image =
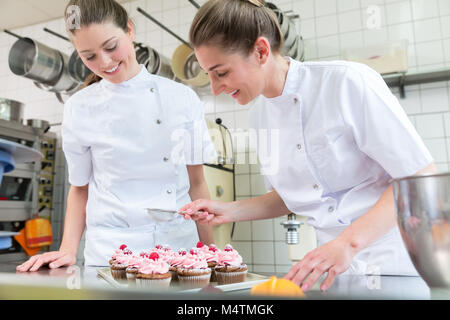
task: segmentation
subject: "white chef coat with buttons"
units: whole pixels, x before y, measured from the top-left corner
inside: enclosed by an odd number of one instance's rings
[[[181,215],[150,215],[145,208],[176,210],[191,201],[188,193],[190,186],[186,165],[200,165],[215,158],[215,150],[210,138],[204,117],[203,106],[196,94],[188,87],[165,78],[150,74],[143,65],[140,73],[129,80],[116,85],[104,79],[87,87],[73,95],[65,104],[62,131],[63,150],[67,161],[70,185],[77,186],[89,184],[88,199],[86,210],[85,265],[107,265],[111,254],[123,243],[138,252],[149,249],[156,244],[168,244],[174,249],[193,246],[198,240],[195,222],[185,220]]]
[[[370,68],[362,64],[340,61],[302,63],[289,58],[290,63],[285,85],[281,95],[274,98],[259,97],[260,103],[255,103],[249,112],[250,127],[256,131],[258,156],[268,189],[275,189],[291,211],[308,218],[307,222],[315,228],[319,246],[335,238],[356,219],[368,212],[388,187],[390,179],[412,175],[432,162],[432,157],[406,115],[398,101],[388,88],[380,75]],[[396,227],[356,256],[347,273],[361,274],[368,273],[417,275]]]

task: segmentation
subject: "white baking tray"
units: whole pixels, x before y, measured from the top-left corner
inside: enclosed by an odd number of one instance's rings
[[[217,288],[221,289],[224,292],[228,292],[249,289],[257,284],[268,280],[268,277],[266,276],[248,272],[246,276],[246,280],[244,282],[222,285],[220,285],[216,282],[211,282],[210,284]],[[119,281],[116,280],[112,277],[109,266],[108,268],[101,268],[97,269],[97,274],[101,277],[114,287],[119,288],[124,288],[131,287],[136,288],[133,284],[129,284],[127,280]],[[182,292],[196,292],[201,290],[201,288],[186,289],[179,285],[178,282],[171,282],[170,286],[169,291]],[[139,288],[137,289],[141,289],[145,290],[145,288]]]

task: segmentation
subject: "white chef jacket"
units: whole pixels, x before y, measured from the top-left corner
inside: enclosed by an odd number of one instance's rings
[[[188,87],[165,78],[150,74],[143,65],[140,73],[131,79],[116,85],[104,79],[87,87],[73,95],[65,104],[62,131],[63,150],[67,161],[70,184],[76,186],[89,184],[88,199],[86,208],[85,265],[107,265],[112,254],[122,243],[138,252],[149,249],[156,244],[168,244],[175,250],[181,247],[194,246],[198,238],[195,223],[177,215],[169,221],[156,220],[147,213],[146,208],[176,210],[191,201],[188,193],[190,186],[186,165],[200,165],[215,158],[215,150],[210,138],[204,117],[203,106],[196,94]]]
[[[307,223],[315,228],[319,246],[335,238],[356,219],[369,211],[388,187],[390,179],[412,175],[429,164],[433,159],[396,98],[391,92],[380,75],[366,65],[344,61],[308,62],[302,63],[289,58],[290,63],[285,85],[281,95],[274,98],[259,97],[261,103],[255,103],[249,113],[250,127],[256,131],[258,156],[268,189],[275,189],[292,212],[307,217]],[[374,243],[356,255],[348,273],[357,274],[368,274],[417,275],[403,244],[398,228],[395,227]]]

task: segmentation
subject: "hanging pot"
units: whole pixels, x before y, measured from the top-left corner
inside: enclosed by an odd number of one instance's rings
[[[9,67],[14,74],[28,78],[47,85],[55,85],[59,79],[63,69],[64,61],[59,51],[48,47],[36,41],[29,38],[22,38],[14,43],[9,53]]]
[[[209,77],[200,67],[197,61],[194,53],[192,49],[185,44],[181,44],[174,52],[172,56],[171,67],[176,77],[185,83],[195,86],[200,87],[207,85],[209,82]]]
[[[68,66],[68,71],[73,80],[80,83],[84,83],[87,78],[91,73],[91,72],[85,65],[79,56],[78,51],[74,50],[69,59]]]

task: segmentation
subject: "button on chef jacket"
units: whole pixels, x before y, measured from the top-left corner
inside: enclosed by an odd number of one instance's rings
[[[307,223],[315,228],[319,246],[335,238],[356,219],[368,212],[388,187],[390,179],[412,175],[432,162],[432,157],[406,115],[398,101],[388,88],[380,75],[364,64],[340,61],[302,63],[289,58],[290,65],[282,94],[274,98],[259,97],[249,111],[250,127],[256,131],[258,155],[267,188],[276,190],[291,212],[307,217]],[[396,226],[374,243],[357,254],[347,272],[351,274],[372,274],[417,275],[401,239],[399,231]]]
[[[63,150],[68,164],[69,183],[74,186],[82,186],[89,184],[88,199],[86,208],[85,265],[107,265],[112,254],[121,244],[125,244],[136,253],[152,248],[155,244],[170,245],[172,249],[194,246],[198,239],[195,223],[177,215],[166,217],[149,215],[146,208],[176,210],[191,201],[188,193],[190,185],[186,165],[199,165],[212,160],[216,154],[205,123],[202,104],[196,94],[188,87],[165,78],[150,74],[142,65],[140,73],[129,80],[116,85],[104,79],[87,87],[73,95],[65,104],[62,129]]]

